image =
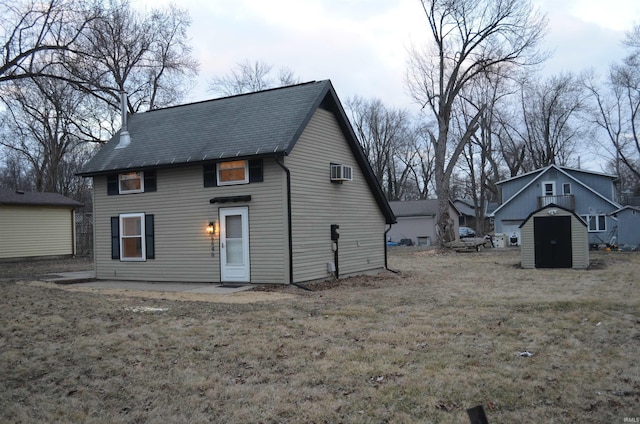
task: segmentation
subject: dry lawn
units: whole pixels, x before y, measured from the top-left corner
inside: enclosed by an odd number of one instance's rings
[[[257,296],[254,303],[227,303],[219,297],[202,301],[172,299],[170,292],[156,299],[139,294],[72,290],[68,287],[5,280],[0,287],[0,422],[101,422],[330,423],[469,423],[465,409],[482,404],[491,423],[635,422],[640,415],[640,253],[592,252],[592,270],[520,270],[518,250],[492,250],[464,254],[402,248],[390,251],[389,265],[402,273],[352,278],[336,284],[314,285],[314,293],[291,287],[263,291],[280,297]],[[530,358],[518,355],[524,350],[534,354]]]

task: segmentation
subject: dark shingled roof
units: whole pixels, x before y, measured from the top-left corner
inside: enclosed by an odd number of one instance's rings
[[[324,80],[178,106],[135,114],[128,118],[127,129],[130,134],[130,144],[123,148],[117,148],[121,138],[119,132],[85,165],[79,175],[92,176],[126,170],[167,167],[190,163],[201,163],[224,159],[282,155],[288,155],[316,110],[321,107],[333,112],[380,208],[389,224],[395,223],[395,219],[376,178],[351,126],[330,81]]]
[[[173,107],[135,114],[129,117],[127,126],[131,139],[129,146],[116,150],[120,136],[118,132],[85,166],[80,173],[85,176],[125,169],[166,166],[185,163],[280,153],[288,154],[310,117],[332,87],[330,81],[320,81]]]
[[[45,206],[55,206],[82,207],[83,204],[74,200],[57,193],[31,192],[16,191],[10,190],[0,189],[0,205],[22,205]]]

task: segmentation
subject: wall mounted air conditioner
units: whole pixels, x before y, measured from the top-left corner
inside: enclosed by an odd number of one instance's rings
[[[332,182],[337,182],[352,181],[352,167],[347,165],[335,164],[331,163],[330,178]]]

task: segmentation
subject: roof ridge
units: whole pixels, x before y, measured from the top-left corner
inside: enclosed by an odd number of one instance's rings
[[[319,80],[321,81],[312,80],[306,82],[288,85],[284,86],[274,87],[262,90],[236,94],[227,96],[208,99],[186,103],[178,104],[155,109],[151,109],[140,113],[144,113],[145,114],[158,111],[162,111],[176,108],[181,107],[195,105],[212,102],[247,96],[280,90],[293,88],[311,84],[325,82],[329,80]]]

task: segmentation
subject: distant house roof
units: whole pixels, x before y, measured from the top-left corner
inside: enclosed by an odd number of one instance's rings
[[[640,212],[640,207],[630,205],[626,205],[610,213],[609,215],[615,215],[623,211],[628,210],[639,212]]]
[[[428,216],[436,216],[438,212],[438,199],[427,199],[425,200],[399,201],[390,201],[389,203],[396,217]],[[460,212],[453,202],[449,201],[450,206],[454,208],[456,212],[460,215]]]
[[[573,168],[562,166],[552,164],[546,167],[536,169],[527,173],[508,178],[495,183],[498,185],[511,181],[529,176],[533,174],[541,173],[549,169],[554,168],[566,174],[567,171],[574,172],[579,172],[589,174],[598,175],[611,178],[612,180],[616,180],[618,177],[614,175],[592,171],[581,169]]]
[[[158,168],[210,162],[220,160],[289,155],[295,144],[318,108],[322,108],[333,112],[352,152],[388,224],[395,223],[395,217],[360,145],[330,81],[323,80],[161,109],[131,115],[128,119],[127,128],[130,135],[130,144],[119,148],[120,132],[116,133],[83,168],[79,175],[92,176],[133,169]]]
[[[83,204],[74,200],[57,193],[31,192],[17,191],[0,189],[0,205],[22,205],[45,206],[57,206],[82,207]]]

